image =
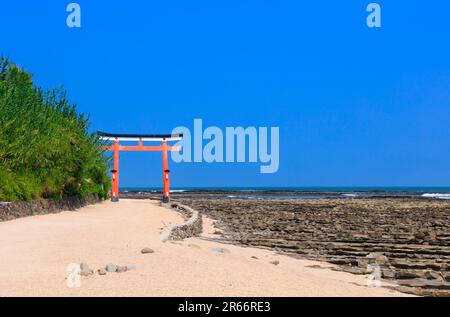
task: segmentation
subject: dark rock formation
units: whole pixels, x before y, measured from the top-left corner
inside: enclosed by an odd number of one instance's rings
[[[6,221],[28,216],[56,213],[66,210],[72,211],[93,203],[99,202],[100,200],[93,196],[87,196],[86,198],[82,199],[75,197],[65,198],[61,200],[48,199],[46,200],[39,200],[27,202],[23,201],[19,202],[0,202],[0,221]]]
[[[367,274],[369,265],[377,264],[380,268],[382,277],[391,280],[397,284],[399,290],[426,296],[450,296],[450,205],[448,201],[407,198],[333,199],[185,199],[181,202],[218,221],[216,225],[222,232],[222,239],[238,244],[269,248],[301,258],[326,261],[338,265],[339,269],[357,274]]]

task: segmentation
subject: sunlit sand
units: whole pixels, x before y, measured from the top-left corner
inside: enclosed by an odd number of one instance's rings
[[[29,217],[0,223],[0,296],[233,296],[404,296],[385,287],[368,288],[365,276],[333,271],[327,268],[329,264],[296,259],[267,250],[242,247],[210,241],[215,237],[211,219],[204,219],[204,232],[202,236],[175,242],[162,242],[160,235],[162,228],[171,224],[184,222],[182,216],[175,211],[161,206],[159,202],[147,200],[122,200],[118,203],[105,202],[83,208],[75,212],[64,212],[57,214]],[[93,276],[81,277],[81,287],[69,287],[66,278],[68,264],[86,262],[94,272]],[[134,270],[122,273],[97,274],[97,270],[109,263],[133,266]],[[154,253],[142,254],[141,250],[146,247],[153,249]]]

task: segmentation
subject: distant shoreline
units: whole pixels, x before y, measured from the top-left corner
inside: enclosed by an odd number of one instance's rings
[[[392,191],[396,192],[400,191],[405,192],[420,192],[429,191],[450,192],[450,186],[312,186],[298,187],[294,186],[290,187],[257,187],[259,186],[251,187],[213,187],[215,186],[207,187],[196,187],[186,186],[184,187],[172,187],[172,190],[177,191],[293,191],[297,192],[301,191],[306,192],[325,192],[323,191],[336,192],[371,191]],[[125,186],[120,188],[121,191],[145,191],[160,190],[160,186],[152,187],[142,187],[138,186],[134,187],[129,187]]]

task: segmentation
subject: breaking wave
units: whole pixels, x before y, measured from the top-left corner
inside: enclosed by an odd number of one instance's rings
[[[361,195],[355,194],[345,193],[347,194],[341,194],[342,196],[349,197],[358,197]]]
[[[422,197],[429,198],[446,199],[450,199],[450,194],[434,193],[426,193],[422,194]]]

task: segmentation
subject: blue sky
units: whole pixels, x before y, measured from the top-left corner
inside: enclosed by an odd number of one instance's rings
[[[80,111],[91,113],[92,129],[114,132],[163,133],[181,125],[192,127],[194,118],[201,118],[205,126],[280,126],[280,168],[276,174],[259,174],[259,164],[219,164],[191,163],[171,164],[172,186],[450,186],[450,25],[448,21],[450,2],[445,0],[393,1],[376,1],[382,6],[382,28],[372,30],[366,26],[366,6],[370,1],[252,1],[246,0],[206,1],[78,1],[82,10],[82,28],[73,30],[66,26],[66,1],[41,1],[31,2],[3,1],[0,11],[0,52],[33,74],[36,82],[43,87],[64,86]],[[159,153],[126,153],[121,155],[121,186],[159,186],[161,182],[161,159]]]

